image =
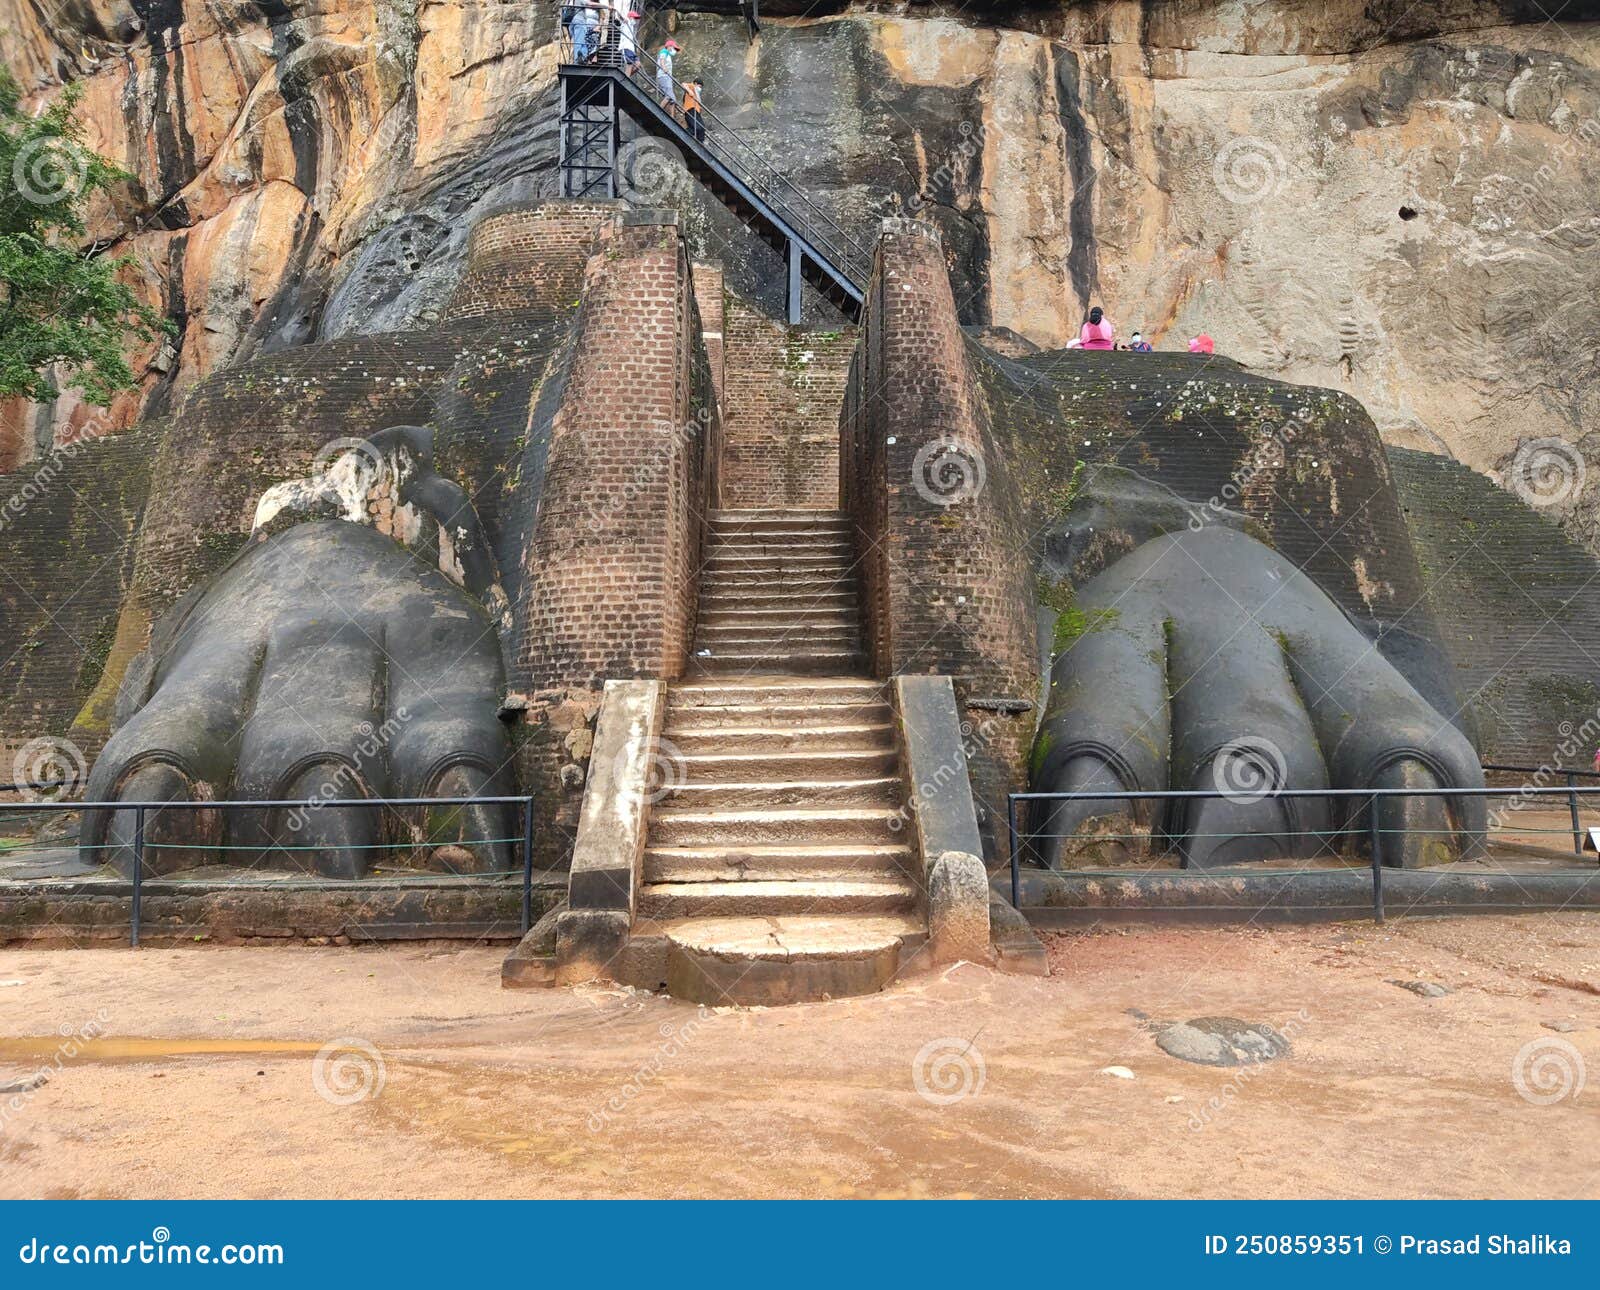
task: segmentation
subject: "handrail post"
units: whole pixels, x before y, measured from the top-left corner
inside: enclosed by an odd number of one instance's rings
[[[1008,813],[1008,835],[1010,870],[1011,897],[1013,908],[1021,909],[1020,892],[1019,850],[1017,833],[1016,803],[1014,795],[1008,793],[1007,799]]]
[[[532,927],[532,882],[534,826],[534,798],[530,794],[524,805],[522,894],[521,899],[521,929],[524,936]]]
[[[1379,798],[1374,795],[1369,798],[1369,820],[1373,889],[1373,909],[1375,922],[1380,925],[1385,922],[1383,883],[1383,871],[1381,841],[1381,833],[1377,808]]]
[[[142,873],[144,865],[146,826],[146,807],[138,806],[135,813],[134,855],[133,859],[130,938],[130,948],[139,948],[142,907]]]
[[[1576,790],[1576,775],[1569,770],[1566,774],[1566,781],[1569,789],[1568,798],[1573,836],[1574,852],[1580,856],[1583,854],[1583,833],[1580,819],[1578,797]]]

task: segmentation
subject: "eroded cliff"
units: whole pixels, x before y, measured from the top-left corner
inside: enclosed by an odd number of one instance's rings
[[[1170,349],[1201,328],[1253,370],[1354,393],[1392,442],[1439,452],[1502,478],[1520,444],[1553,437],[1600,462],[1600,442],[1585,438],[1600,407],[1600,28],[1595,4],[1569,4],[1554,22],[1536,4],[1459,0],[1439,4],[1117,3],[970,7],[956,20],[917,6],[768,18],[754,43],[735,14],[652,14],[651,35],[673,28],[718,120],[783,162],[818,201],[864,232],[881,215],[912,207],[942,227],[967,321],[1009,327],[1045,347],[1062,344],[1091,299]],[[149,0],[3,1],[5,58],[37,100],[82,80],[91,144],[133,172],[134,183],[95,215],[93,232],[134,258],[145,288],[180,324],[176,339],[143,359],[142,388],[102,414],[64,397],[53,408],[9,408],[0,429],[0,470],[80,433],[122,428],[165,409],[204,374],[269,349],[429,320],[459,268],[470,217],[503,202],[555,193],[554,5],[547,3]],[[640,200],[683,199],[699,251],[725,260],[735,289],[772,296],[779,265],[705,194],[651,181]],[[1592,545],[1600,468],[1549,508]]]

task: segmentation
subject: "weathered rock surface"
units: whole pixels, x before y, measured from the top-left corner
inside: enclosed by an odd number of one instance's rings
[[[941,224],[970,323],[1007,327],[1048,348],[1067,339],[1091,298],[1168,348],[1202,328],[1253,369],[1354,393],[1391,441],[1444,453],[1502,479],[1520,444],[1553,435],[1591,459],[1600,449],[1583,438],[1600,410],[1600,212],[1600,5],[1568,3],[1556,20],[1524,0],[1298,5],[1110,2],[1008,10],[980,4],[956,19],[829,6],[812,20],[771,17],[753,46],[733,14],[672,14],[688,70],[706,80],[709,106],[848,224],[865,231],[879,214],[912,206]],[[459,263],[470,216],[493,203],[553,193],[555,90],[548,4],[332,0],[219,7],[199,0],[93,0],[61,8],[0,0],[6,59],[40,100],[69,78],[84,81],[91,143],[137,176],[93,228],[135,258],[147,288],[183,325],[178,343],[150,356],[141,400],[124,400],[92,428],[122,428],[216,368],[270,347],[426,321]],[[775,294],[779,264],[719,206],[697,193],[685,220],[701,254],[725,258],[735,290]],[[80,429],[87,418],[69,399],[40,415],[13,408],[0,421],[0,468]],[[1592,545],[1600,470],[1551,504]]]

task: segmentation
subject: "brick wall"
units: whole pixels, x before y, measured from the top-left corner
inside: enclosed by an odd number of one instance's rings
[[[1591,770],[1600,731],[1600,562],[1570,539],[1555,522],[1483,476],[1448,458],[1391,447],[1388,451],[1398,496],[1420,560],[1422,582],[1456,672],[1457,686],[1475,722],[1485,760],[1537,766],[1559,765]]]
[[[786,326],[771,320],[748,303],[730,295],[724,305],[724,447],[722,475],[726,504],[731,508],[791,507],[835,510],[839,505],[839,416],[858,330],[850,326],[832,330]]]
[[[154,424],[129,433],[86,441],[47,456],[0,480],[0,781],[10,782],[13,752],[36,736],[71,737],[90,760],[105,737],[104,718],[73,725],[92,703],[111,659],[126,646],[117,636],[119,609],[132,577],[132,537],[146,501],[153,449],[162,427]]]
[[[468,319],[511,310],[546,309],[556,312],[576,307],[587,262],[595,247],[600,229],[621,207],[620,203],[549,202],[505,207],[479,219],[469,234],[466,266],[444,315],[446,321]]]
[[[586,271],[579,317],[561,381],[561,395],[536,433],[545,443],[539,511],[521,562],[528,599],[511,683],[528,726],[520,759],[525,783],[536,785],[547,803],[540,852],[552,856],[570,850],[601,687],[609,678],[675,678],[683,672],[692,636],[705,512],[714,499],[714,465],[718,430],[710,366],[699,343],[700,325],[686,252],[674,213],[639,211],[621,216],[605,230]]]
[[[970,769],[992,856],[1005,825],[1005,793],[1019,787],[1037,714],[1031,709],[1039,688],[1031,554],[1023,506],[1005,455],[995,444],[958,318],[937,232],[925,223],[885,221],[842,416],[841,495],[855,522],[862,573],[868,645],[877,674],[934,673],[951,675],[971,738]]]
[[[694,296],[701,324],[701,339],[718,408],[724,408],[725,300],[724,274],[720,267],[696,262],[693,266]]]

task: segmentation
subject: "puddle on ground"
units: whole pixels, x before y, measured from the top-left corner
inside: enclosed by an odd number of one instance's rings
[[[15,1063],[47,1062],[60,1057],[65,1046],[71,1044],[75,1050],[71,1060],[75,1064],[87,1061],[112,1062],[155,1061],[193,1056],[240,1056],[316,1054],[324,1045],[314,1041],[183,1038],[116,1037],[79,1038],[74,1036],[47,1035],[0,1039],[0,1062]]]

